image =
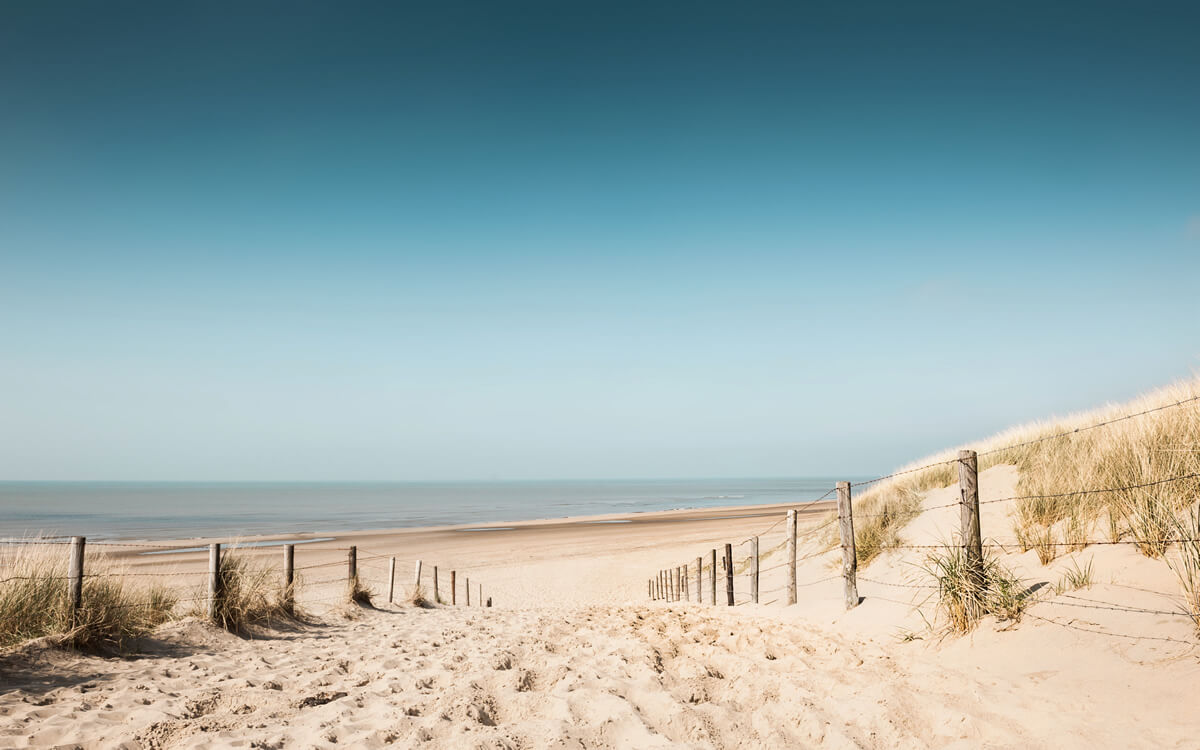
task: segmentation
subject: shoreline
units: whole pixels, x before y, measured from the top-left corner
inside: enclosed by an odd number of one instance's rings
[[[89,542],[114,546],[143,544],[165,547],[169,546],[192,547],[214,543],[233,544],[251,549],[272,547],[288,543],[309,544],[367,537],[397,537],[433,534],[466,533],[486,535],[508,531],[607,526],[622,527],[724,520],[743,520],[775,515],[795,508],[801,518],[836,508],[836,502],[823,500],[797,503],[775,503],[756,505],[737,505],[568,516],[515,520],[488,520],[472,524],[456,524],[425,526],[407,526],[251,534],[243,535],[168,536],[160,537],[88,537]],[[46,539],[69,539],[67,535],[52,535]],[[30,539],[36,536],[18,537],[13,536],[8,539]],[[160,552],[140,554],[167,554]]]

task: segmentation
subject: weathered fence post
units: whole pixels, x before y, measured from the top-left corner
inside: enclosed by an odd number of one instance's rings
[[[676,601],[680,601],[683,600],[683,592],[680,568],[677,566],[673,568],[673,572],[676,595]]]
[[[839,524],[843,554],[844,595],[846,608],[850,609],[858,605],[859,601],[856,580],[857,566],[856,545],[853,525],[851,491],[850,482],[844,481],[837,484]]]
[[[469,577],[465,577],[465,606],[470,606],[470,582]]]
[[[284,546],[284,591],[283,608],[291,615],[294,611],[295,598],[294,587],[294,545],[290,544]]]
[[[82,605],[82,590],[84,570],[85,537],[76,536],[71,538],[71,546],[69,560],[68,586],[69,590],[70,622],[72,628],[78,624],[78,612]]]
[[[420,594],[421,583],[422,561],[418,559],[415,564],[415,574],[413,595],[414,599]]]
[[[690,592],[690,572],[689,568],[686,564],[681,567],[683,579],[684,600],[691,601]]]
[[[751,552],[752,556],[751,569],[751,594],[753,603],[759,603],[759,581],[760,577],[759,538],[755,535],[751,540]]]
[[[734,606],[734,601],[733,559],[732,556],[732,545],[728,543],[725,545],[726,577],[726,592],[727,606]]]
[[[710,574],[711,604],[716,607],[717,601],[717,550],[712,548],[711,553],[710,567],[711,565]]]
[[[434,565],[433,568],[433,587],[434,595],[433,602],[436,604],[440,604],[440,599],[438,575],[438,566]]]
[[[221,546],[218,542],[209,545],[209,564],[207,614],[210,620],[216,622],[218,614],[218,598],[220,594],[220,568]]]
[[[478,606],[483,606],[484,602],[482,590],[482,584],[478,584],[478,596],[477,600]]]
[[[393,603],[394,599],[395,573],[396,563],[396,559],[394,556],[390,558],[389,573],[388,604]]]
[[[697,602],[702,604],[703,602],[702,589],[703,591],[702,583],[703,579],[702,572],[703,562],[701,557],[696,557],[697,571],[696,581],[697,593]]]
[[[786,552],[788,564],[787,603],[792,605],[797,603],[797,512],[794,508],[787,512]]]
[[[452,606],[456,605],[456,598],[457,594],[456,583],[456,571],[452,570],[450,574],[451,600],[451,604]]]
[[[357,577],[356,546],[350,546],[348,549],[348,582],[352,587]]]
[[[986,586],[983,565],[978,488],[977,453],[973,450],[960,450],[959,455],[959,476],[961,507],[961,532],[965,563],[977,592],[981,593]]]

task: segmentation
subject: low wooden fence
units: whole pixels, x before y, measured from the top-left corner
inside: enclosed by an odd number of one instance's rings
[[[263,546],[214,543],[207,545],[207,569],[203,571],[145,571],[125,569],[106,560],[99,573],[89,573],[87,563],[89,551],[144,550],[143,554],[184,554],[203,551],[194,544],[166,545],[104,541],[89,543],[84,536],[68,537],[38,537],[0,541],[0,548],[67,546],[66,575],[41,572],[25,575],[0,576],[0,584],[18,580],[67,581],[68,608],[74,613],[85,605],[85,579],[116,576],[132,580],[178,581],[174,588],[190,589],[190,595],[178,597],[178,604],[192,604],[215,621],[224,595],[222,569],[223,558],[231,553],[252,554],[262,563]],[[325,556],[332,552],[345,552],[344,561],[315,562],[307,565],[297,565],[297,546],[308,548],[307,544],[279,544],[282,554],[277,571],[282,607],[293,612],[299,599],[302,605],[350,602],[366,583],[386,588],[388,605],[397,602],[397,556],[363,550],[357,546],[339,547],[311,547],[307,551]],[[485,597],[484,584],[452,568],[444,579],[437,565],[427,566],[422,559],[408,560],[413,564],[412,599],[427,603],[472,606],[492,607],[492,596]],[[307,571],[328,570],[344,565],[344,574],[309,580]],[[301,596],[304,592],[320,593],[331,587],[342,590],[327,596]],[[52,570],[56,567],[52,560],[46,560]],[[169,567],[171,563],[164,561],[161,567]],[[140,606],[153,606],[148,600]],[[383,563],[386,559],[386,578]]]

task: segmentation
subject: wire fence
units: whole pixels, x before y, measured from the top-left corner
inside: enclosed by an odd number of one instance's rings
[[[0,586],[25,586],[13,594],[46,595],[73,616],[99,608],[108,611],[148,609],[168,617],[195,614],[215,619],[225,596],[244,596],[246,590],[288,613],[306,612],[315,605],[398,604],[492,607],[494,594],[470,571],[428,565],[418,558],[354,546],[296,543],[198,546],[194,543],[168,544],[111,541],[89,542],[83,537],[56,536],[0,540]],[[153,562],[143,552],[131,559],[112,557],[113,551],[155,550]],[[10,642],[15,634],[0,632],[0,642]],[[176,561],[161,557],[157,553],[178,553]]]
[[[1182,592],[1185,604],[1173,610],[1094,600],[1064,594],[1027,596],[1027,603],[1072,610],[1105,610],[1122,614],[1187,619],[1200,625],[1200,533],[1187,534],[1164,526],[1162,533],[1096,538],[1079,533],[1066,540],[983,537],[978,507],[1150,492],[1173,484],[1200,482],[1200,472],[1191,471],[1120,485],[1082,487],[1059,493],[1015,495],[979,500],[977,458],[1019,450],[1200,401],[1198,396],[979,452],[930,463],[855,482],[843,482],[816,497],[798,501],[792,510],[768,515],[758,531],[735,543],[720,535],[694,541],[706,548],[683,564],[660,570],[646,581],[650,599],[738,606],[771,602],[796,603],[800,589],[839,582],[848,608],[859,604],[858,584],[883,590],[908,589],[924,603],[947,596],[946,581],[927,575],[920,581],[891,581],[859,575],[853,521],[907,522],[930,512],[959,508],[961,527],[956,539],[942,544],[911,544],[884,539],[884,549],[921,551],[925,556],[960,551],[972,567],[982,565],[984,551],[1018,552],[1036,551],[1040,558],[1053,557],[1058,549],[1081,550],[1090,546],[1128,546],[1162,555],[1169,549],[1191,556],[1197,566],[1193,588]],[[100,541],[59,535],[0,541],[0,585],[45,584],[64,586],[72,608],[81,608],[105,581],[121,581],[131,592],[112,607],[133,609],[163,607],[162,589],[174,591],[173,606],[211,613],[223,592],[223,560],[249,556],[295,607],[363,600],[363,592],[390,603],[400,600],[457,606],[492,606],[479,580],[470,580],[470,571],[448,570],[387,550],[316,543],[279,544],[285,554],[272,557],[265,547],[258,545],[200,546],[190,543]],[[959,500],[881,512],[855,512],[854,489],[952,465],[959,471]],[[836,495],[838,511],[814,524],[807,512]],[[135,564],[104,558],[113,552],[138,553]],[[800,564],[819,558],[829,570],[799,570]],[[763,575],[776,579],[785,570],[784,580],[763,588]],[[414,571],[397,581],[397,565]],[[1033,619],[1066,626],[1062,621],[1030,615]],[[1149,592],[1178,600],[1180,594]],[[208,562],[187,556],[208,554]],[[45,564],[31,566],[32,554]],[[475,571],[495,567],[482,563]]]
[[[801,531],[796,528],[794,511],[783,513],[737,546],[753,543],[750,555],[733,554],[734,545],[712,550],[684,564],[658,571],[648,582],[649,598],[669,602],[688,600],[720,606],[740,606],[768,600],[796,604],[799,588],[842,581],[847,609],[860,603],[859,584],[866,584],[871,599],[898,601],[874,594],[873,588],[910,591],[913,599],[903,604],[918,608],[930,603],[943,605],[949,597],[962,595],[950,589],[963,582],[947,579],[931,561],[946,560],[946,555],[961,555],[974,596],[983,601],[987,598],[986,552],[1019,553],[1035,551],[1043,565],[1056,557],[1059,550],[1079,551],[1091,546],[1134,548],[1152,558],[1174,554],[1182,562],[1175,567],[1182,588],[1178,593],[1150,592],[1170,599],[1175,609],[1139,606],[1133,603],[1084,600],[1059,587],[1033,587],[1017,595],[1018,614],[1035,605],[1074,610],[1092,610],[1188,621],[1200,629],[1200,519],[1190,526],[1174,517],[1122,534],[1112,525],[1108,538],[1094,538],[1087,533],[1091,523],[1063,532],[1063,541],[1055,541],[1048,534],[1023,537],[1017,526],[1017,539],[984,538],[980,524],[980,505],[1011,504],[1025,508],[1041,502],[1109,495],[1120,497],[1145,496],[1181,482],[1184,496],[1200,501],[1200,471],[1182,471],[1137,482],[1085,487],[1054,493],[1014,495],[979,500],[978,458],[1063,439],[1153,413],[1200,402],[1200,395],[1167,404],[979,452],[963,451],[955,458],[937,461],[856,482],[841,482],[815,501],[838,494],[838,510],[826,520]],[[906,581],[859,576],[854,521],[864,521],[874,529],[901,526],[926,513],[959,508],[959,528],[947,541],[936,544],[904,543],[895,535],[874,540],[877,550],[920,551],[923,564],[916,565]],[[853,488],[869,486],[908,475],[954,465],[959,476],[959,497],[955,501],[909,508],[888,508],[860,513],[852,498]],[[798,564],[820,557],[830,567],[842,562],[842,573],[801,581]],[[784,538],[758,554],[759,538],[777,532],[782,524],[789,523]],[[761,576],[780,572],[786,570],[786,581],[761,588]],[[1102,628],[1076,628],[1127,638],[1139,638],[1136,634],[1107,632]],[[1030,614],[1033,619],[1063,626],[1072,624]],[[1193,641],[1147,635],[1145,639],[1176,641],[1195,645]],[[762,566],[763,559],[774,556],[785,549],[784,557]],[[956,519],[943,515],[939,527]]]

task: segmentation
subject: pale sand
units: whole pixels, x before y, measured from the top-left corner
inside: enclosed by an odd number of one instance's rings
[[[918,549],[889,553],[860,571],[862,604],[846,613],[836,567],[840,552],[821,553],[800,563],[800,604],[782,607],[782,523],[761,536],[763,604],[725,608],[703,603],[646,601],[646,579],[659,568],[690,562],[726,541],[736,543],[775,524],[779,516],[675,522],[669,514],[645,514],[632,524],[534,523],[498,533],[439,530],[341,535],[336,542],[297,548],[297,566],[330,563],[307,573],[310,582],[344,575],[344,552],[327,550],[355,542],[363,552],[362,573],[377,595],[386,589],[387,556],[400,556],[399,580],[409,585],[415,556],[439,567],[443,584],[449,567],[482,583],[495,608],[380,606],[379,610],[330,608],[315,600],[339,595],[335,580],[308,591],[315,622],[242,640],[192,620],[166,625],[138,659],[82,657],[34,645],[1,658],[0,746],[167,747],[746,747],[1197,747],[1200,723],[1193,707],[1200,671],[1193,629],[1185,617],[1090,608],[1116,605],[1172,612],[1179,588],[1167,566],[1124,547],[1092,547],[1073,557],[1095,560],[1097,585],[1068,595],[1051,596],[1065,560],[1041,567],[1032,552],[1004,557],[1045,597],[1018,626],[987,621],[968,637],[937,637],[924,624],[935,616],[929,590],[895,584],[924,585]],[[957,507],[921,515],[903,534],[912,545],[948,540],[957,524]],[[1015,470],[1001,466],[980,474],[982,500],[1014,495]],[[1011,540],[1006,502],[983,505],[984,537]],[[202,570],[201,554],[180,561],[140,557],[129,561],[137,572]],[[953,502],[956,489],[928,492],[927,507]],[[816,534],[801,540],[800,556],[820,550]],[[747,577],[737,575],[736,600],[747,599]],[[1112,633],[1165,640],[1132,640]],[[273,560],[279,549],[257,552]],[[735,547],[738,562],[749,548]]]

